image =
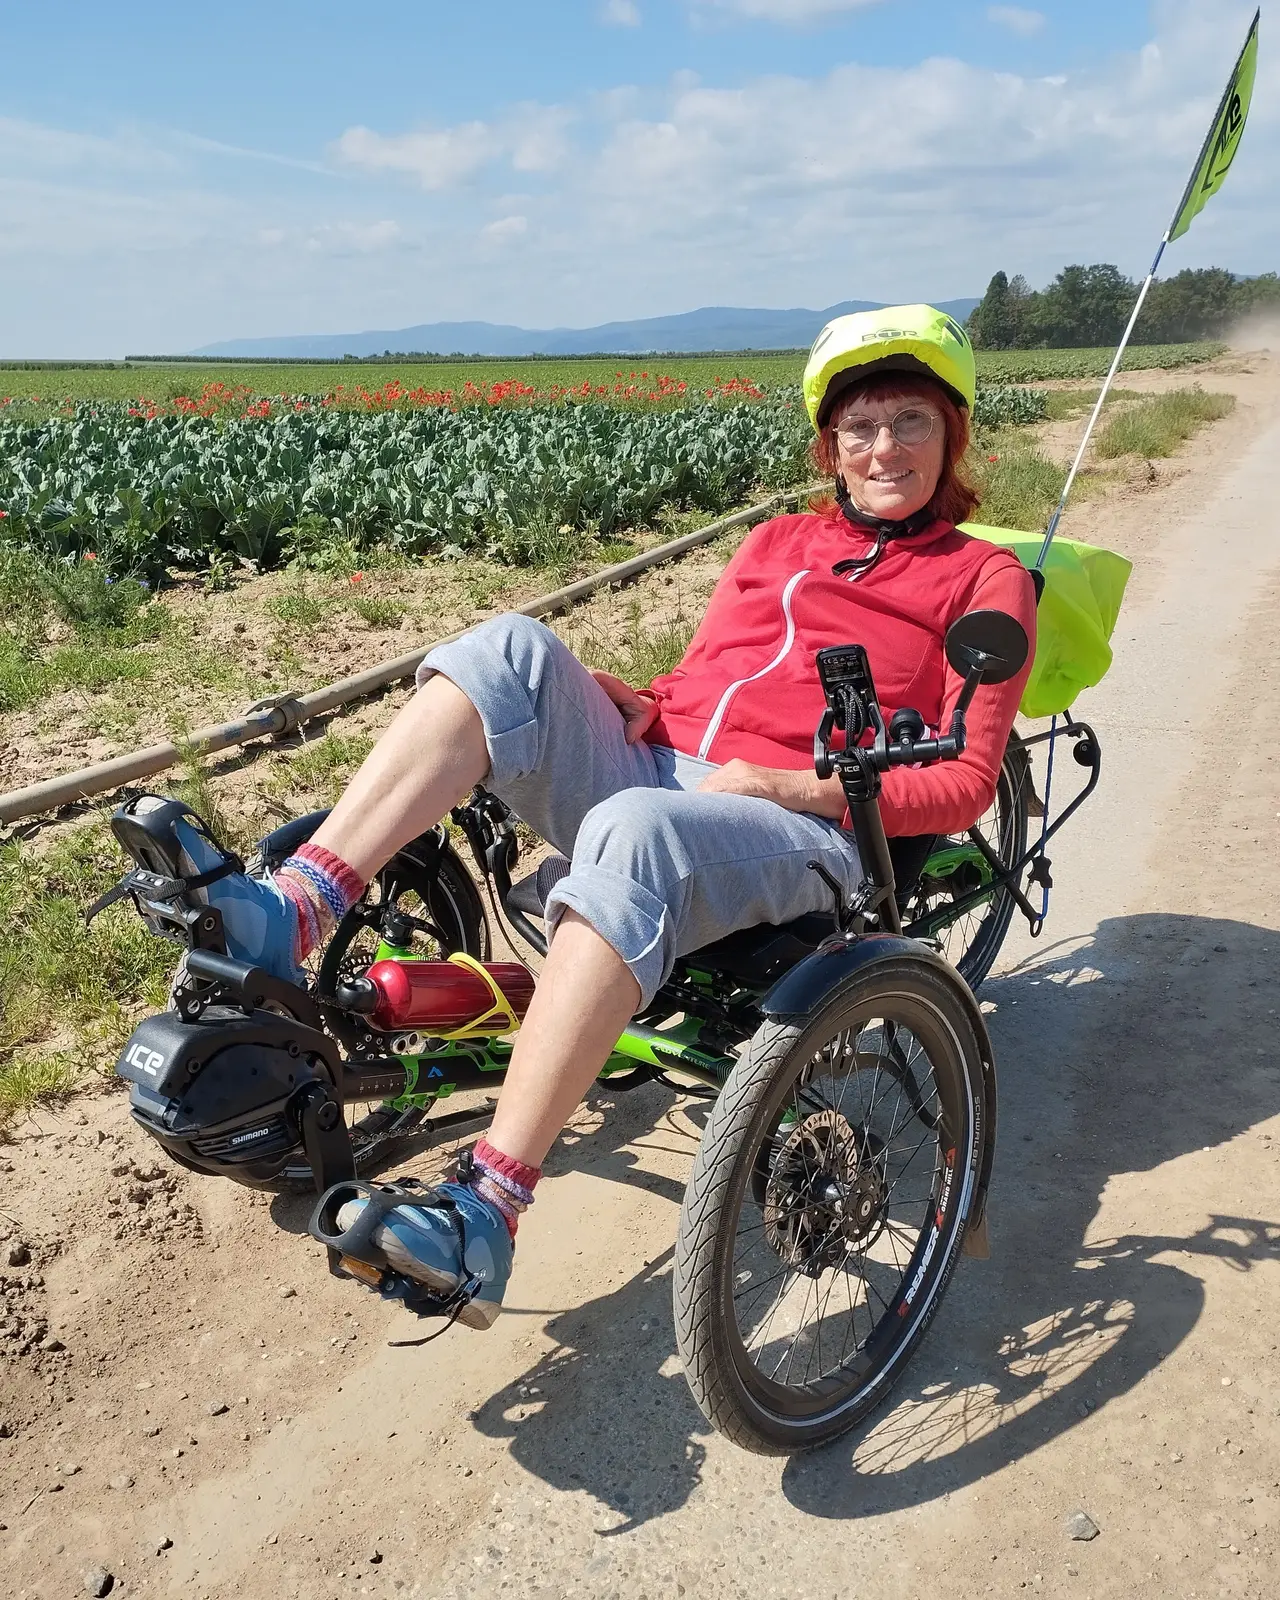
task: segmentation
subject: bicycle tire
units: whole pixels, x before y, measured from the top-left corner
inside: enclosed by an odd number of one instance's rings
[[[975,991],[989,974],[1007,934],[1017,904],[1007,887],[999,888],[988,901],[939,930],[931,942]],[[976,825],[1006,866],[1019,859],[1026,851],[1032,782],[1029,758],[1018,733],[1012,731],[1000,769],[993,805]],[[937,908],[922,883],[914,889],[902,917],[907,927]],[[970,843],[967,833],[938,839],[935,849]]]
[[[673,1300],[678,1349],[693,1396],[708,1421],[737,1445],[760,1454],[790,1454],[820,1445],[856,1426],[887,1397],[935,1315],[958,1259],[981,1167],[984,1137],[982,1057],[968,999],[932,960],[898,956],[861,970],[803,1022],[767,1022],[753,1037],[711,1111],[681,1208],[673,1272]],[[868,1071],[857,1045],[867,1022],[877,1016],[887,1038],[888,1022],[922,1032],[928,1039],[932,1073],[939,1073],[938,1147],[952,1152],[934,1172],[918,1235],[895,1294],[880,1295],[886,1310],[873,1316],[870,1293],[865,1294],[869,1335],[853,1349],[851,1375],[828,1381],[822,1374],[821,1327],[817,1335],[819,1376],[810,1384],[808,1357],[800,1385],[778,1384],[754,1368],[734,1306],[747,1295],[735,1242],[746,1205],[755,1205],[766,1139],[769,1170],[777,1173],[788,1144],[778,1145],[780,1111],[807,1071],[806,1093],[820,1076],[813,1066],[835,1038],[854,1032],[855,1050],[840,1057]],[[874,1153],[869,1130],[877,1103],[874,1092],[864,1127],[855,1134],[864,1168],[879,1166],[885,1149]],[[818,1317],[824,1317],[841,1272],[847,1278],[853,1248],[845,1237],[843,1265],[835,1267]],[[867,1282],[870,1249],[881,1249],[878,1240],[860,1258],[862,1281]],[[849,1288],[850,1323],[856,1325],[854,1294]],[[803,1135],[813,1114],[789,1136]],[[820,1177],[805,1169],[806,1184]]]

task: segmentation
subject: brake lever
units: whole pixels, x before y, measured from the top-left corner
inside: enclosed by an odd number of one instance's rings
[[[831,739],[835,725],[835,711],[829,708],[824,711],[819,725],[814,736],[814,765],[816,774],[820,780],[826,780],[832,776],[834,769],[831,747]]]

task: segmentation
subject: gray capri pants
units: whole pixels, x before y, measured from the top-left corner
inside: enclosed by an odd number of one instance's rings
[[[571,861],[571,870],[550,893],[545,911],[549,932],[566,907],[578,913],[613,947],[636,977],[646,1006],[670,973],[675,959],[737,930],[761,924],[778,924],[831,905],[830,892],[806,864],[816,858],[852,893],[862,876],[853,838],[832,822],[758,798],[695,791],[716,765],[648,742],[626,743],[624,719],[598,682],[548,627],[518,614],[503,614],[429,653],[417,673],[419,687],[436,672],[453,681],[476,707],[484,726],[492,768],[485,785]]]

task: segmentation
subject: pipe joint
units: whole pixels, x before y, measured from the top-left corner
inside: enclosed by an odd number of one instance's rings
[[[281,725],[272,729],[270,735],[274,741],[281,741],[295,732],[307,717],[307,710],[296,694],[283,693],[258,700],[248,707],[244,714],[245,718],[264,712],[279,712]]]

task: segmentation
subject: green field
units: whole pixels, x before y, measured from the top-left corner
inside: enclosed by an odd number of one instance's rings
[[[1116,352],[1109,348],[1041,350],[983,351],[978,352],[979,376],[989,383],[1024,383],[1053,380],[1095,380],[1105,378]],[[1207,341],[1198,343],[1133,346],[1126,353],[1121,370],[1175,370],[1204,363],[1224,354],[1228,348],[1224,343]]]
[[[805,354],[789,352],[783,354],[559,360],[474,359],[452,362],[390,360],[378,362],[324,363],[214,363],[132,364],[115,368],[88,367],[0,368],[0,397],[48,400],[144,400],[160,402],[198,394],[205,385],[220,382],[265,396],[330,394],[339,389],[376,391],[395,381],[409,389],[460,392],[468,382],[481,390],[514,379],[543,394],[557,387],[636,385],[648,391],[664,376],[700,391],[733,379],[754,380],[767,389],[799,383]]]
[[[772,390],[800,383],[806,351],[788,352],[566,359],[492,359],[310,363],[189,362],[124,364],[116,367],[0,363],[0,400],[144,400],[163,403],[198,393],[206,383],[221,382],[267,396],[332,393],[336,388],[377,390],[394,380],[409,388],[459,392],[469,381],[481,389],[514,378],[543,394],[553,388],[626,384],[651,385],[664,376],[700,391],[735,378]],[[979,352],[979,375],[988,383],[1102,378],[1110,365],[1113,350],[1084,350]],[[1219,343],[1133,347],[1126,357],[1125,370],[1184,367],[1211,360],[1227,348]]]

